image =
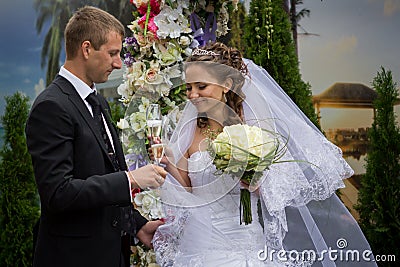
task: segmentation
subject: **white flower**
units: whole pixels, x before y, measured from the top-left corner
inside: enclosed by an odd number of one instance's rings
[[[190,33],[191,31],[189,23],[187,19],[183,14],[182,10],[183,6],[179,6],[175,9],[173,9],[169,6],[164,6],[160,13],[154,18],[154,23],[158,26],[157,36],[161,39],[171,38],[174,39],[180,37],[182,33]]]
[[[167,67],[163,70],[163,74],[169,77],[170,78],[177,78],[181,76],[182,74],[179,64],[176,64],[170,67]]]
[[[127,82],[124,82],[120,84],[117,89],[118,94],[122,96],[122,97],[126,99],[129,98],[129,87]]]
[[[154,46],[155,54],[155,56],[159,61],[162,66],[168,66],[173,64],[178,61],[182,61],[183,60],[179,47],[174,44],[170,42],[166,46],[159,44]]]
[[[153,196],[149,193],[148,192],[150,191],[143,191],[143,192],[136,194],[134,200],[135,204],[141,207],[141,210],[146,214],[148,214],[150,211],[154,201],[155,201],[154,196]]]
[[[224,127],[223,132],[218,135],[212,143],[215,154],[227,160],[232,158],[238,161],[245,163],[255,156],[258,158],[262,159],[266,157],[273,158],[276,147],[276,141],[274,136],[261,128],[253,126],[237,124],[237,125],[228,126]]]
[[[128,118],[132,130],[136,133],[144,131],[146,125],[146,121],[145,114],[141,112],[134,112],[136,113],[132,113]]]
[[[156,263],[156,256],[154,251],[148,251],[146,255],[146,262],[148,265],[149,266],[158,266],[156,265],[152,265]]]
[[[184,50],[184,54],[187,56],[190,56],[192,53],[193,49],[192,49],[189,47],[188,47]]]
[[[155,219],[159,219],[165,217],[163,211],[161,202],[160,197],[158,191],[154,190],[146,190],[148,191],[143,191],[135,195],[134,202],[136,204],[137,208],[141,214],[150,220]]]
[[[191,42],[190,38],[187,36],[181,36],[179,40],[179,44],[183,46],[189,46]]]
[[[157,88],[157,92],[162,96],[168,96],[171,88],[172,83],[168,80],[165,80],[165,82],[158,85]]]
[[[141,100],[142,104],[140,104],[138,108],[139,110],[139,112],[145,113],[148,106],[149,106],[150,102],[150,100],[144,97],[142,97]]]
[[[128,129],[130,127],[129,123],[126,119],[122,118],[118,121],[120,122],[117,122],[117,127],[120,129]]]
[[[146,72],[144,78],[145,76],[145,82],[149,84],[159,84],[163,83],[164,79],[164,78],[161,74],[159,69],[157,68],[149,68]]]

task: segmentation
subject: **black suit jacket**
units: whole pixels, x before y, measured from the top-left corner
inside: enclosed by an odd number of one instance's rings
[[[28,148],[32,158],[36,181],[41,201],[41,217],[34,259],[34,266],[45,267],[54,267],[63,266],[67,267],[78,266],[114,267],[119,266],[121,251],[125,249],[121,246],[121,206],[131,206],[128,180],[124,172],[115,170],[91,115],[84,102],[70,82],[61,76],[57,76],[53,83],[38,96],[33,105],[26,126],[26,131]],[[123,170],[126,168],[123,152],[115,127],[109,123],[109,128],[113,137],[115,152]],[[146,222],[136,211],[135,216],[137,230]],[[106,100],[101,98],[103,109],[110,110]]]

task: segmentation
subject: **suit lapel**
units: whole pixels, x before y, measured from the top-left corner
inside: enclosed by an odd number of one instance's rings
[[[91,114],[90,113],[86,105],[73,86],[68,80],[59,75],[58,75],[55,82],[65,93],[69,95],[69,99],[79,112],[91,130],[101,148],[111,164],[113,164],[109,156],[105,146],[104,142]]]

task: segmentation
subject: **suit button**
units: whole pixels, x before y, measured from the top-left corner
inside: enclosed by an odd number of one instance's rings
[[[112,222],[112,226],[115,227],[119,226],[118,225],[118,221],[117,220],[113,220]]]

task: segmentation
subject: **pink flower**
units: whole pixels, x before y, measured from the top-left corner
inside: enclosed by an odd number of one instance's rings
[[[157,26],[154,22],[154,17],[150,17],[150,19],[148,21],[147,30],[153,33],[155,37],[156,36],[157,36],[158,27]],[[146,19],[146,15],[143,15],[138,21],[138,25],[140,25],[143,30],[145,27]]]
[[[150,0],[150,5],[151,9],[150,13],[150,17],[153,17],[160,13],[160,4],[158,0]],[[138,11],[141,15],[145,15],[147,13],[148,3],[143,3],[138,7]],[[130,0],[132,1],[134,0]]]
[[[156,37],[157,35],[158,28],[154,21],[154,17],[153,17],[149,19],[148,26],[148,30],[152,32]]]

